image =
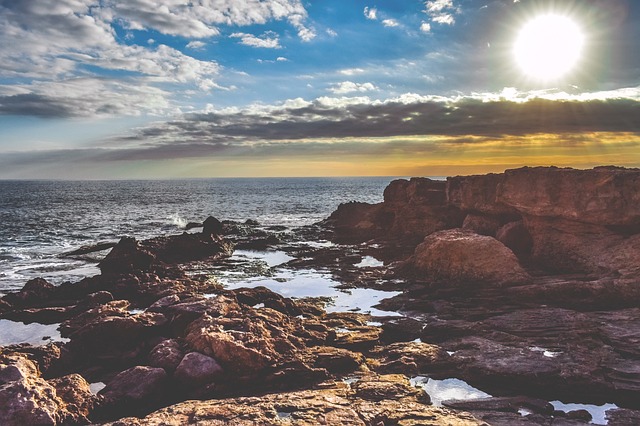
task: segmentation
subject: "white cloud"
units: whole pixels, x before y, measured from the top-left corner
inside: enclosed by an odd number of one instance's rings
[[[272,32],[267,32],[263,34],[262,38],[256,36],[251,34],[237,32],[230,35],[230,37],[235,38],[239,38],[241,44],[248,46],[259,48],[266,48],[277,49],[281,48],[278,35]]]
[[[304,41],[309,41],[315,37],[315,30],[304,25],[308,15],[305,8],[300,0],[202,0],[187,3],[181,0],[126,0],[128,1],[106,0],[104,7],[111,16],[116,16],[121,19],[127,28],[133,30],[152,29],[167,34],[193,38],[204,38],[214,36],[219,34],[218,26],[222,25],[245,26],[257,24],[264,24],[271,20],[281,20],[286,19],[298,32],[298,36]]]
[[[370,7],[365,7],[363,12],[365,17],[370,20],[377,20],[377,10],[375,7],[369,8]]]
[[[201,41],[191,41],[185,46],[190,49],[199,50],[203,49],[206,45],[207,44]]]
[[[382,21],[382,24],[386,27],[398,27],[399,25],[398,21],[397,21],[394,19],[386,19]]]
[[[329,37],[334,37],[338,36],[338,33],[334,30],[330,28],[327,28],[326,31],[327,35],[331,36]]]
[[[277,57],[276,60],[278,62],[287,62],[290,60],[285,57]]]
[[[422,22],[420,26],[420,31],[421,31],[425,33],[429,33],[431,30],[431,25],[427,22]]]
[[[361,68],[351,68],[349,69],[344,69],[339,71],[339,73],[345,75],[350,76],[358,74],[361,74],[365,72],[365,70]]]
[[[344,94],[356,92],[362,92],[375,91],[379,89],[376,86],[369,82],[363,83],[356,83],[349,81],[337,83],[331,87],[327,90],[335,94]]]
[[[424,12],[431,18],[432,22],[440,24],[453,25],[455,22],[454,14],[459,13],[459,9],[454,5],[453,0],[431,0],[425,2],[425,8]]]

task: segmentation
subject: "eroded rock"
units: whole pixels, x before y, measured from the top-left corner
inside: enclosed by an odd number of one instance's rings
[[[473,285],[479,283],[491,286],[502,286],[510,284],[519,284],[529,281],[530,277],[520,265],[518,260],[511,250],[495,239],[491,237],[479,235],[469,231],[458,229],[453,229],[434,233],[425,238],[424,242],[418,246],[412,259],[413,266],[420,273],[434,280],[447,282],[447,285]]]

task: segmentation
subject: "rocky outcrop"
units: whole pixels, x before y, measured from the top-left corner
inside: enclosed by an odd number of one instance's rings
[[[49,380],[42,379],[38,366],[25,355],[18,352],[3,351],[0,355],[0,424],[8,426],[37,425],[71,425],[88,423],[88,416],[93,409],[98,399],[92,395],[89,389],[89,385],[83,377],[73,374]]]
[[[99,266],[103,274],[125,274],[139,270],[146,271],[151,270],[154,264],[173,264],[208,258],[218,258],[231,256],[233,249],[233,245],[215,233],[205,234],[206,233],[194,234],[184,233],[180,235],[160,237],[142,241],[138,241],[130,237],[123,238],[100,263]]]
[[[449,177],[445,183],[423,178],[393,181],[386,189],[384,203],[373,205],[354,203],[340,206],[324,224],[334,227],[335,239],[360,241],[379,239],[390,242],[401,240],[403,244],[416,246],[427,236],[438,231],[462,227],[482,235],[496,238],[512,250],[521,261],[549,273],[595,273],[600,275],[615,274],[639,276],[640,270],[640,233],[640,170],[614,167],[599,167],[589,170],[564,169],[553,167],[525,167],[498,174]]]
[[[268,395],[258,397],[184,402],[155,412],[144,418],[126,418],[109,425],[168,425],[214,424],[255,425],[279,425],[283,424],[308,425],[326,424],[335,425],[359,425],[386,424],[409,425],[480,425],[485,424],[470,415],[428,405],[428,397],[421,391],[410,385],[406,377],[390,375],[364,377],[350,386],[343,383],[327,383],[320,389]]]

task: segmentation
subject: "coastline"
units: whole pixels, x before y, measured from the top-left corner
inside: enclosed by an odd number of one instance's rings
[[[101,263],[102,274],[71,284],[54,287],[43,280],[31,280],[24,289],[0,300],[0,318],[61,324],[62,335],[71,341],[39,347],[25,346],[0,348],[4,400],[24,398],[30,403],[9,413],[5,405],[0,412],[7,424],[17,424],[31,414],[48,424],[77,424],[114,421],[118,424],[175,424],[242,419],[243,424],[311,424],[323,415],[339,425],[358,418],[364,425],[380,421],[402,424],[437,424],[511,424],[588,423],[591,417],[579,410],[565,415],[548,401],[611,403],[623,408],[606,412],[611,425],[639,418],[640,361],[636,343],[640,339],[637,243],[640,170],[600,168],[589,171],[549,168],[523,168],[501,174],[452,178],[445,183],[422,178],[394,181],[386,188],[382,204],[345,203],[324,222],[284,233],[281,228],[264,229],[255,223],[205,221],[203,232],[144,240],[122,240]],[[391,312],[379,318],[356,312],[326,312],[322,298],[286,299],[265,287],[224,289],[211,277],[212,271],[256,266],[230,257],[234,250],[281,251],[290,256],[285,265],[293,270],[321,269],[329,272],[344,290],[368,289],[398,292],[378,306]],[[459,378],[495,396],[474,401],[445,403],[449,408],[434,407],[422,388],[413,386],[416,377]],[[90,391],[89,383],[106,383],[97,396]],[[366,257],[381,260],[368,267]],[[307,243],[311,241],[334,241],[325,245]]]

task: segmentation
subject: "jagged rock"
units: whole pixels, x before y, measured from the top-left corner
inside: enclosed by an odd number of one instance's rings
[[[100,391],[100,395],[104,396],[107,400],[117,404],[130,403],[138,403],[151,400],[159,394],[161,394],[167,382],[167,374],[164,369],[144,366],[136,366],[122,372],[117,375]]]
[[[61,421],[60,408],[56,396],[56,392],[55,388],[41,378],[31,378],[16,381],[12,381],[0,386],[0,423],[4,426],[45,425],[56,425]]]
[[[614,409],[606,411],[606,420],[608,421],[608,425],[613,426],[637,426],[640,422],[640,411],[636,410],[624,409]]]
[[[0,385],[2,385],[14,381],[24,380],[30,377],[37,377],[39,374],[38,367],[31,361],[25,357],[13,355],[15,356],[5,357],[0,361]]]
[[[483,425],[483,422],[466,413],[457,413],[447,409],[428,405],[425,394],[409,385],[407,379],[400,376],[384,376],[378,379],[366,379],[358,390],[352,390],[343,384],[332,385],[328,384],[322,389],[275,394],[255,397],[201,401],[189,401],[171,406],[155,412],[142,419],[134,418],[126,418],[109,425],[114,426],[130,425],[135,426],[171,426],[201,424],[233,424],[238,426],[295,424],[301,426],[308,426],[320,424],[341,425],[374,425],[383,424],[437,426],[445,424],[459,426]],[[396,398],[390,399],[384,396]]]
[[[334,374],[338,374],[342,373],[351,372],[358,369],[365,361],[364,356],[360,353],[350,351],[345,349],[328,346],[317,346],[312,348],[309,350],[311,357],[310,364],[317,368],[323,368]]]
[[[418,374],[423,374],[437,371],[450,367],[452,363],[451,358],[444,349],[435,345],[419,342],[399,342],[374,349],[371,354],[377,359],[370,364],[376,372],[385,373]]]
[[[191,387],[196,387],[208,383],[212,381],[223,373],[222,367],[217,363],[215,359],[197,352],[190,352],[185,355],[176,369],[174,374],[174,378],[184,385]]]
[[[35,278],[28,281],[20,291],[14,293],[10,293],[3,297],[4,301],[8,303],[14,307],[39,306],[50,298],[56,287],[52,284],[41,278]]]
[[[216,217],[210,216],[202,223],[203,229],[202,234],[207,235],[222,235],[224,232],[224,227],[222,223]]]
[[[99,398],[93,395],[90,389],[89,384],[83,377],[77,374],[73,374],[49,380],[49,383],[56,389],[57,397],[63,402],[60,423],[65,424],[83,424],[88,423],[88,417],[93,409]]]
[[[152,269],[152,265],[159,263],[173,264],[208,258],[218,258],[231,256],[233,249],[233,245],[219,236],[215,233],[209,234],[194,234],[184,233],[179,235],[155,238],[138,242],[135,238],[124,237],[99,264],[102,274],[124,274],[139,271],[147,271]]]
[[[141,246],[140,242],[131,237],[123,237],[118,243],[99,264],[102,273],[122,274],[138,270],[149,270],[152,264],[155,260],[155,256],[150,252]]]
[[[512,251],[494,238],[479,235],[472,232],[458,229],[437,232],[430,235],[416,248],[412,262],[415,269],[429,278],[440,281],[445,281],[450,285],[470,284],[480,283],[491,286],[501,286],[526,282],[531,278],[520,265],[518,260]]]
[[[400,318],[395,318],[385,321],[382,326],[382,332],[380,336],[380,340],[385,343],[390,343],[407,341],[411,341],[419,338],[424,327],[424,323],[418,320],[406,317],[398,317]]]
[[[156,345],[151,351],[148,357],[149,366],[162,368],[171,374],[178,366],[181,362],[184,356],[184,353],[181,349],[180,345],[176,339],[167,339]]]

